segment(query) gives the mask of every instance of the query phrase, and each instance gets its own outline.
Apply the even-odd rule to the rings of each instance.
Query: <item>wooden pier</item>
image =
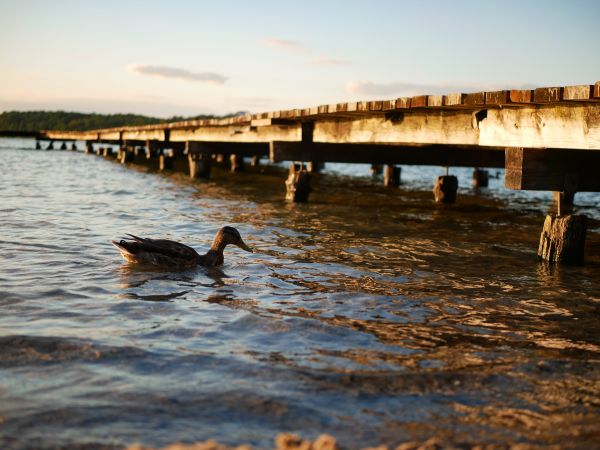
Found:
[[[93,152],[93,145],[117,145],[122,162],[130,161],[143,147],[147,158],[160,158],[162,168],[170,167],[174,158],[187,158],[191,177],[209,177],[212,161],[218,158],[232,160],[232,168],[240,168],[244,157],[268,159],[272,162],[289,161],[293,163],[286,185],[288,190],[287,198],[294,201],[307,201],[310,190],[310,170],[328,162],[361,163],[386,166],[386,185],[398,186],[400,174],[397,165],[424,165],[474,167],[474,184],[485,186],[487,175],[481,168],[505,168],[505,187],[512,189],[559,191],[559,199],[571,198],[575,192],[589,191],[600,192],[600,81],[592,85],[546,87],[530,90],[513,90],[406,97],[389,100],[342,103],[240,116],[223,119],[194,120],[145,126],[112,128],[79,132],[43,131],[39,139],[54,141],[86,141],[86,149]],[[457,182],[453,176],[440,176],[436,182],[435,201],[452,202],[456,199]],[[562,255],[540,255],[548,260],[561,261]]]

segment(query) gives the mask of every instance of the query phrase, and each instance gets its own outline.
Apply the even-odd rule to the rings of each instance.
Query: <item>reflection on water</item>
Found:
[[[70,152],[40,152],[9,149],[14,141],[3,141],[0,220],[0,439],[1,448],[45,448],[94,444],[121,447],[137,441],[154,446],[214,438],[224,443],[269,447],[276,433],[289,430],[310,438],[327,431],[348,448],[437,437],[446,445],[505,444],[520,443],[567,448],[600,447],[600,338],[597,333],[600,308],[600,273],[597,195],[582,195],[576,207],[592,217],[588,241],[588,264],[583,267],[552,267],[538,261],[534,252],[550,197],[503,191],[500,179],[476,196],[466,187],[457,205],[433,205],[428,187],[436,168],[408,168],[402,172],[407,184],[396,190],[384,189],[366,178],[327,174],[317,177],[309,205],[284,203],[281,175],[215,172],[213,180],[189,183],[184,174],[161,175]],[[219,226],[235,225],[256,254],[227,247],[223,268],[169,272],[126,265],[109,241],[127,233],[175,239],[205,251]]]

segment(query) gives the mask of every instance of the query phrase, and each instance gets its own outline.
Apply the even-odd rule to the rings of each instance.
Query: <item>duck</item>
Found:
[[[225,226],[218,231],[208,252],[202,255],[191,247],[175,241],[164,239],[143,238],[130,234],[125,234],[132,239],[122,239],[118,241],[111,241],[118,249],[125,260],[130,263],[143,264],[175,269],[182,268],[190,268],[198,266],[215,267],[223,264],[224,260],[223,252],[226,246],[230,244],[235,245],[248,252],[253,252],[252,248],[245,244],[238,230],[229,226]]]

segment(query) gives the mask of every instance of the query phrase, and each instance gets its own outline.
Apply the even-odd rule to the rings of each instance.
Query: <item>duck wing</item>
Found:
[[[122,241],[113,243],[120,248],[126,250],[129,255],[124,255],[129,261],[136,262],[146,262],[158,265],[191,265],[196,264],[200,256],[193,248],[175,241],[164,239],[157,239],[143,238],[130,234],[126,234],[133,239],[133,242]]]

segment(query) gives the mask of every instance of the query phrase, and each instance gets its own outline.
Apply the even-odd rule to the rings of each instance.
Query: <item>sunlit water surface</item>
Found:
[[[285,204],[282,175],[214,172],[213,181],[189,181],[184,173],[164,175],[144,167],[125,166],[78,152],[24,150],[33,147],[33,141],[4,139],[0,143],[0,448],[76,447],[86,444],[124,446],[137,442],[155,446],[214,438],[226,444],[248,443],[268,449],[276,433],[289,430],[310,438],[327,431],[348,448],[438,437],[445,443],[461,445],[525,443],[580,448],[600,447],[600,240],[598,234],[598,194],[577,194],[578,209],[591,217],[587,266],[551,268],[537,260],[536,249],[544,215],[552,207],[549,195],[506,191],[502,187],[502,173],[478,197],[469,189],[469,170],[461,170],[460,202],[452,206],[434,205],[429,189],[440,168],[403,168],[404,186],[391,190],[366,177],[366,167],[338,166],[315,180],[310,204]],[[173,272],[142,269],[126,265],[109,241],[126,233],[178,239],[201,250],[208,247],[217,229],[226,224],[236,226],[255,254],[228,247],[223,268]]]

